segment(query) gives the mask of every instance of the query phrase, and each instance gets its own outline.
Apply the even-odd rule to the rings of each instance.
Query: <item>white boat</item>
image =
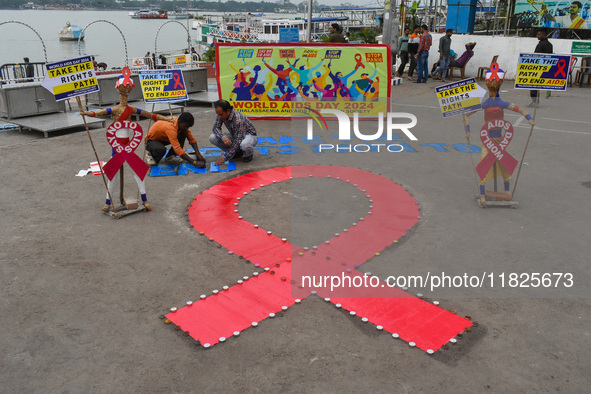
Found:
[[[134,19],[168,19],[168,12],[164,10],[156,9],[144,9],[133,12],[130,12],[129,15]]]
[[[287,28],[298,29],[299,42],[305,42],[307,30],[307,20],[303,18],[289,19],[263,19],[252,14],[228,14],[221,16],[205,16],[204,19],[194,20],[192,29],[196,31],[196,40],[198,44],[209,47],[215,42],[280,43],[280,29]],[[331,24],[336,22],[340,24],[347,21],[348,17],[338,17],[312,18],[312,30],[311,37],[312,41],[320,41],[331,33]]]
[[[58,32],[58,36],[60,41],[74,41],[83,40],[85,35],[81,28],[75,25],[71,25],[70,22],[67,22],[65,27]]]
[[[168,13],[168,19],[189,19],[192,17],[189,13],[182,11],[176,11]]]

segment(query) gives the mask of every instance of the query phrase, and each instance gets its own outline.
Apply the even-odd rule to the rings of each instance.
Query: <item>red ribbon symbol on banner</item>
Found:
[[[115,122],[108,127],[106,134],[107,140],[116,153],[103,167],[104,172],[110,181],[127,160],[129,165],[138,176],[143,181],[150,167],[137,156],[134,152],[140,144],[143,135],[143,131],[139,125],[135,122],[126,120]],[[133,137],[130,138],[129,133],[133,132]],[[116,133],[119,132],[119,137]],[[121,136],[122,133],[126,135]]]
[[[265,268],[265,272],[239,280],[238,284],[221,290],[170,313],[165,316],[206,347],[218,343],[299,302],[310,295],[312,290],[327,301],[345,309],[370,322],[426,351],[438,349],[467,327],[473,325],[470,321],[413,296],[399,289],[390,287],[376,277],[364,275],[356,268],[410,231],[411,227],[418,222],[418,206],[416,201],[404,188],[384,177],[358,169],[334,166],[307,165],[295,167],[279,167],[247,174],[225,181],[199,194],[189,208],[189,219],[194,228],[259,267]],[[307,250],[286,241],[245,220],[235,211],[240,200],[252,190],[278,182],[307,177],[331,178],[330,182],[346,182],[359,189],[356,193],[364,193],[372,210],[364,217],[326,242]],[[306,283],[302,275],[323,276],[334,280],[335,276],[349,277],[353,283],[366,281],[377,287],[341,288],[320,287]]]
[[[362,55],[358,53],[354,56],[356,63],[357,61],[356,67],[355,65],[355,70],[356,70],[360,67],[365,68],[365,66],[362,62]]]
[[[487,155],[480,161],[476,167],[477,172],[481,179],[485,179],[488,172],[498,160],[511,175],[519,162],[505,150],[513,138],[514,132],[512,124],[502,119],[487,122],[482,128],[480,132],[481,140],[483,145],[488,151]],[[501,128],[504,132],[504,134],[501,141],[497,143],[490,138],[489,133],[490,129]]]
[[[554,79],[555,78],[560,74],[565,78],[567,77],[565,69],[566,65],[567,64],[565,59],[560,59],[557,65],[558,69],[554,75]]]
[[[175,85],[174,85],[173,89],[177,89],[178,86],[180,89],[184,89],[184,87],[182,83],[180,81],[180,75],[176,73],[174,73],[173,76],[173,80],[175,81]]]

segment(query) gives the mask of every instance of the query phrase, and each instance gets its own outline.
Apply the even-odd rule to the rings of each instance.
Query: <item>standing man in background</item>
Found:
[[[549,54],[553,53],[553,46],[547,38],[547,33],[545,29],[542,28],[537,30],[537,37],[539,41],[535,49],[534,53],[545,53]],[[538,102],[539,104],[539,99],[538,90],[530,90],[530,95],[532,102],[527,107],[534,107]]]
[[[446,77],[447,73],[450,63],[452,55],[451,54],[451,37],[454,29],[447,29],[445,35],[440,38],[439,42],[440,64],[436,71],[430,76],[434,79],[434,74],[440,74],[442,82],[446,82]]]
[[[401,63],[396,73],[397,77],[401,77],[407,64],[409,59],[408,45],[410,37],[409,36],[410,32],[410,28],[404,28],[404,34],[399,38],[398,45],[399,52],[397,56],[401,59]],[[395,64],[395,59],[393,55],[393,64]]]
[[[420,41],[420,27],[415,25],[413,32],[409,37],[408,48],[410,63],[407,79],[413,81],[412,77],[414,73],[417,63],[416,56],[418,52],[418,49]]]
[[[432,44],[432,37],[428,30],[428,26],[424,23],[422,26],[422,34],[420,40],[417,57],[418,69],[418,75],[416,83],[426,83],[428,78],[428,61],[429,51]]]
[[[331,26],[331,32],[328,39],[328,42],[335,43],[344,43],[346,42],[345,38],[342,34],[342,29],[340,25],[334,22]]]

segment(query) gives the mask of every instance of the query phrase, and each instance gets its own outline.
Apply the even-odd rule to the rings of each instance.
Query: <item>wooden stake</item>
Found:
[[[94,153],[98,164],[101,171],[101,175],[105,185],[109,199],[111,202],[111,207],[114,212],[116,212],[116,208],[107,183],[100,160],[97,153],[91,136],[89,130],[84,114],[82,114],[83,121]],[[76,98],[80,112],[82,113],[84,112],[83,108],[82,103],[78,95]]]
[[[477,172],[475,166],[473,157],[473,153],[471,149],[470,150],[470,157],[472,162],[472,166],[477,186],[477,192],[480,193],[480,184],[478,180]],[[470,146],[469,136],[467,135],[466,137],[468,146]]]
[[[527,148],[534,129],[536,115],[539,99],[539,90],[538,90],[535,104],[533,117],[534,125],[531,125],[530,131],[528,136],[519,167],[515,182],[511,196],[511,199],[513,199],[518,182],[523,163]]]
[[[142,159],[145,163],[146,159],[146,151],[147,139],[144,143],[144,147],[142,157]],[[148,130],[145,135],[146,139],[151,126],[152,118],[150,117],[148,126]],[[138,188],[136,199],[139,199],[140,195],[140,191]],[[155,103],[153,103],[151,114],[152,113],[153,115],[155,107]]]
[[[119,171],[120,171],[120,203],[123,205],[125,205],[124,196],[124,167],[122,166]]]

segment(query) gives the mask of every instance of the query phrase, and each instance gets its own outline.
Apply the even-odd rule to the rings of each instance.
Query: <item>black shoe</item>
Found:
[[[238,149],[235,153],[233,157],[234,158],[238,158],[243,157],[243,151],[240,149]]]
[[[255,155],[249,155],[251,156],[247,156],[243,157],[243,161],[245,162],[249,162],[253,160],[253,156]]]

